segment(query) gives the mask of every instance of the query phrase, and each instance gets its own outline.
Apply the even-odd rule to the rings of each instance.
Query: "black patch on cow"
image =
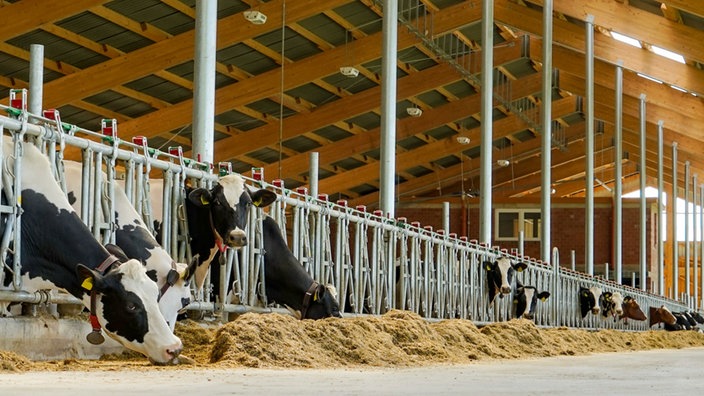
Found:
[[[612,300],[612,292],[602,292],[599,298],[599,304],[601,311],[602,317],[608,317],[612,309],[614,309],[614,304]]]
[[[30,189],[25,189],[22,193],[24,211],[22,215],[22,247],[21,254],[22,266],[21,273],[32,278],[40,277],[51,282],[58,288],[63,289],[80,300],[88,292],[81,287],[81,282],[76,272],[80,263],[93,270],[109,256],[109,252],[97,242],[89,230],[74,212],[59,208],[42,194]],[[122,275],[112,271],[94,285],[101,295],[108,330],[120,335],[131,341],[143,342],[143,337],[148,328],[147,317],[144,307],[139,298],[133,293],[126,291],[120,282]],[[5,229],[1,228],[0,233],[4,233]]]
[[[143,263],[147,262],[151,255],[150,250],[158,247],[158,243],[150,233],[143,227],[130,224],[117,229],[115,234],[116,240],[116,244],[119,245],[128,257],[139,260]]]
[[[77,199],[73,191],[70,191],[67,195],[68,200],[70,205],[73,206]]]
[[[295,257],[286,244],[284,238],[278,225],[270,216],[264,215],[263,224],[263,232],[264,238],[263,245],[265,253],[264,257],[266,292],[268,302],[287,306],[295,310],[302,311],[304,297],[306,292],[313,283],[313,279]],[[341,317],[339,305],[337,300],[324,285],[319,285],[310,301],[306,314],[306,319],[319,319],[327,317]],[[219,267],[211,265],[211,278],[213,289],[213,298],[218,295],[220,287]],[[214,262],[219,263],[220,253],[217,253]],[[229,291],[232,284],[228,284]]]
[[[596,304],[594,295],[589,288],[584,287],[580,287],[578,298],[582,318],[585,318],[592,309]]]

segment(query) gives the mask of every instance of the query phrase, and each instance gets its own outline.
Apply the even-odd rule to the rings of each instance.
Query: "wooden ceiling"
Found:
[[[264,167],[265,179],[283,178],[290,189],[307,184],[310,152],[319,152],[319,191],[355,204],[377,205],[379,188],[381,7],[375,0],[220,1],[218,17],[215,162],[230,161],[236,171],[248,175],[252,167]],[[557,196],[581,196],[585,189],[585,127],[582,100],[585,90],[585,18],[593,14],[595,27],[595,192],[608,195],[614,180],[615,63],[623,61],[623,179],[632,186],[639,174],[639,97],[646,94],[647,167],[648,185],[657,186],[657,122],[664,121],[665,183],[670,192],[672,143],[678,142],[679,186],[683,185],[685,160],[691,163],[691,174],[704,174],[704,1],[606,0],[554,0],[553,65],[554,69],[552,174]],[[191,144],[195,0],[75,0],[57,7],[49,0],[0,1],[0,92],[28,86],[29,44],[45,45],[45,76],[43,108],[59,108],[64,121],[95,130],[101,118],[117,118],[121,139],[147,135],[153,147],[182,146],[188,155]],[[478,80],[481,55],[481,0],[411,0],[398,2],[406,23],[399,24],[397,99],[397,198],[399,202],[441,200],[479,194],[480,98]],[[494,199],[540,196],[540,133],[542,0],[496,0],[494,61],[501,78],[493,87],[498,97],[493,114],[493,160],[509,159],[509,166],[492,169]],[[244,20],[243,12],[252,8],[267,15],[266,24],[254,25]],[[653,45],[683,55],[684,65],[654,53]],[[639,40],[641,49],[611,38],[611,30]],[[340,75],[341,66],[353,66],[361,72],[354,79]],[[421,117],[409,117],[406,107],[422,108]],[[457,137],[469,137],[469,144],[459,144]],[[9,103],[6,94],[0,94],[0,102]],[[645,79],[637,72],[660,81]]]

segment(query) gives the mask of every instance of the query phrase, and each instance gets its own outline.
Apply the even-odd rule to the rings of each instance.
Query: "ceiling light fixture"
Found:
[[[412,117],[420,117],[422,114],[422,109],[415,107],[408,107],[407,109],[406,107],[406,112]]]
[[[464,145],[469,144],[471,140],[469,137],[465,136],[457,136],[456,139],[458,143]]]
[[[345,76],[348,77],[353,78],[358,76],[359,74],[359,70],[352,66],[342,66],[344,67],[340,67],[340,73]]]
[[[247,10],[249,11],[244,11],[244,18],[253,24],[258,25],[264,24],[267,20],[267,16],[259,11],[253,10]]]
[[[510,161],[505,159],[501,159],[496,161],[497,165],[501,167],[507,167],[510,163]]]

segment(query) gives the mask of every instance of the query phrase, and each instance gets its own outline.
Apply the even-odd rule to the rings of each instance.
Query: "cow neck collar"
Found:
[[[220,253],[224,253],[227,248],[227,246],[223,243],[223,239],[220,235],[215,227],[212,212],[212,210],[209,210],[209,218],[211,230],[212,230],[214,239],[215,239],[215,243]]]
[[[318,281],[313,281],[313,282],[310,286],[305,293],[303,298],[303,302],[301,310],[301,320],[305,319],[309,306],[310,306],[311,298],[314,294],[319,285]]]
[[[96,315],[97,297],[97,292],[94,286],[91,290],[90,299],[90,313],[89,318],[92,328],[92,332],[88,334],[87,339],[91,344],[98,345],[104,343],[104,338],[101,333],[101,326]],[[115,263],[119,263],[119,259],[113,255],[109,255],[95,270],[102,275],[108,271]]]
[[[180,277],[176,267],[176,263],[173,261],[171,261],[171,268],[168,272],[166,277],[166,281],[161,288],[157,299],[157,303],[159,303],[161,299],[168,289],[176,283]]]

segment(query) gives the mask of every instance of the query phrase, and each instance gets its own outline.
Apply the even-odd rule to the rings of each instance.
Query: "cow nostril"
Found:
[[[180,354],[182,350],[183,349],[179,348],[177,349],[169,349],[167,350],[167,354],[173,359],[177,358]]]
[[[501,287],[501,293],[506,294],[510,293],[511,292],[511,288],[509,287]]]

